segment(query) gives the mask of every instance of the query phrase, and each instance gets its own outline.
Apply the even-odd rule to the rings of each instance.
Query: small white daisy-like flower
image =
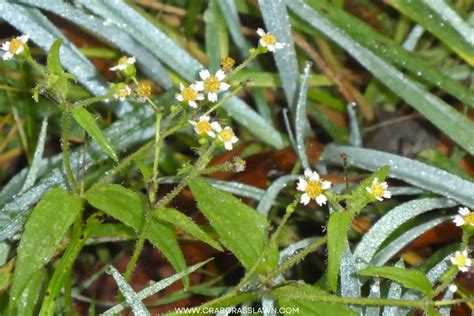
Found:
[[[263,47],[267,48],[270,52],[274,52],[277,50],[284,48],[285,45],[283,43],[277,42],[276,38],[270,33],[266,33],[262,28],[257,28],[257,33],[260,37],[259,44]]]
[[[371,185],[368,187],[366,187],[366,191],[368,192],[379,201],[382,201],[384,198],[387,199],[391,198],[392,194],[391,193],[388,189],[388,184],[385,182],[381,182],[381,184],[378,180],[378,178],[374,178]]]
[[[175,94],[175,99],[181,102],[187,102],[189,106],[193,108],[197,108],[197,104],[196,101],[199,101],[204,100],[204,96],[200,93],[198,91],[197,86],[196,84],[192,84],[187,87],[180,83],[180,93]]]
[[[458,211],[458,215],[455,216],[453,221],[456,225],[457,226],[461,226],[469,224],[469,225],[474,226],[474,212],[472,212],[466,207],[460,207]]]
[[[134,65],[136,61],[136,59],[135,57],[131,57],[123,56],[118,60],[118,64],[110,68],[108,68],[112,71],[122,71],[126,70],[129,66]]]
[[[29,39],[29,35],[23,35],[13,39],[10,41],[4,42],[1,47],[1,49],[5,52],[2,57],[3,60],[10,60],[16,55],[22,54],[25,50],[25,46]]]
[[[457,287],[456,284],[450,284],[448,288],[450,292],[455,293],[457,291]]]
[[[120,88],[116,89],[115,93],[113,95],[114,98],[119,100],[121,101],[125,101],[127,97],[129,97],[130,96],[132,91],[130,87],[127,85],[122,85],[124,86],[120,86]]]
[[[466,250],[461,251],[456,251],[454,255],[455,256],[450,257],[450,260],[453,265],[456,265],[461,272],[467,272],[469,268],[471,265],[472,261],[468,256],[468,254]]]
[[[216,102],[218,98],[217,93],[221,91],[225,91],[229,89],[230,85],[222,81],[225,79],[225,73],[221,68],[213,75],[206,69],[204,69],[199,72],[199,75],[202,80],[195,83],[195,86],[198,91],[206,91],[208,100],[212,102]]]
[[[213,127],[217,134],[218,139],[224,143],[224,147],[228,150],[232,150],[233,148],[233,144],[237,142],[240,140],[236,137],[234,132],[232,128],[230,127],[225,127],[223,130],[222,128],[219,124],[215,124]]]
[[[210,122],[210,117],[206,115],[202,115],[197,122],[193,121],[189,121],[189,123],[193,126],[196,133],[200,136],[206,134],[210,137],[214,138],[216,136],[215,132],[215,128],[219,128],[220,127],[219,123],[215,122]]]
[[[300,202],[306,206],[312,199],[316,201],[319,206],[326,204],[327,198],[324,194],[324,190],[328,190],[331,186],[331,182],[322,180],[317,172],[313,172],[307,168],[304,173],[304,177],[300,177],[297,184],[297,190],[303,192]]]

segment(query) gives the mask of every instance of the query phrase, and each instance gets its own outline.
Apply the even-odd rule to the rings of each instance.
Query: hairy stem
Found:
[[[77,184],[72,171],[70,159],[69,154],[69,143],[68,139],[69,129],[69,111],[62,111],[62,128],[61,141],[63,157],[63,163],[68,183],[72,191],[75,192],[77,188]]]

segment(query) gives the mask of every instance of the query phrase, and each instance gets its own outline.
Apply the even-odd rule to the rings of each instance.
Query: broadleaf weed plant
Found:
[[[378,38],[360,22],[354,22],[354,28],[338,24],[337,18],[346,17],[345,11],[333,4],[313,1],[259,2],[264,20],[271,30],[251,29],[259,42],[252,48],[235,28],[232,12],[225,12],[226,5],[211,0],[203,19],[209,29],[222,27],[223,16],[244,57],[239,64],[221,44],[219,69],[201,68],[190,76],[178,72],[169,77],[172,86],[168,92],[157,91],[149,78],[140,70],[146,61],[130,54],[121,55],[109,69],[115,78],[106,92],[95,96],[71,97],[73,91],[81,90],[82,78],[63,59],[70,43],[58,38],[50,45],[44,64],[30,46],[30,33],[2,43],[3,61],[31,71],[38,80],[27,90],[39,112],[46,101],[54,106],[53,113],[60,113],[59,132],[61,155],[57,175],[63,182],[36,181],[46,189],[35,194],[33,184],[20,190],[15,183],[2,192],[1,246],[0,291],[0,311],[1,315],[116,314],[129,310],[136,315],[149,315],[152,308],[164,303],[145,300],[180,280],[184,288],[181,292],[162,297],[164,302],[173,302],[199,294],[211,297],[185,309],[168,309],[169,314],[222,314],[232,312],[274,314],[363,315],[422,313],[436,315],[449,313],[453,305],[473,306],[474,297],[457,279],[471,268],[469,241],[473,233],[472,181],[446,160],[433,166],[414,160],[360,147],[357,109],[370,121],[374,112],[366,99],[370,93],[355,93],[353,85],[345,83],[337,69],[341,67],[325,38],[316,40],[321,56],[299,33],[292,36],[286,11],[291,12],[295,25],[303,34],[312,29],[329,35],[381,81],[391,77],[396,96],[411,105],[455,141],[457,155],[473,154],[471,140],[452,130],[451,122],[474,132],[471,121],[450,107],[445,123],[437,110],[427,108],[420,98],[442,107],[444,103],[407,79],[398,80],[399,71],[376,54],[383,54],[365,41],[357,31],[366,30],[369,38]],[[236,111],[252,109],[232,103],[244,92],[252,95],[261,110],[267,102],[265,94],[253,91],[258,86],[268,87],[283,86],[287,98],[298,105],[283,114],[288,134],[280,141],[305,158],[292,164],[290,173],[277,179],[265,190],[235,181],[215,180],[215,175],[245,173],[252,158],[252,147],[242,148],[240,139],[247,136],[232,119]],[[95,116],[103,109],[130,103],[153,119],[153,127],[137,148],[121,147],[108,136]],[[415,238],[445,221],[462,233],[461,242],[442,248],[424,262],[417,253],[402,250]],[[230,283],[223,278],[234,269],[219,274],[212,271],[213,257],[188,267],[186,251],[181,242],[182,236],[200,245],[206,245],[216,253],[228,252],[236,258],[241,273]],[[173,267],[176,274],[150,284],[136,284],[135,277],[148,241]],[[318,164],[311,159],[311,127],[305,110],[321,117],[319,122],[338,145],[327,145]],[[289,79],[293,63],[297,67],[295,42],[312,60],[325,77],[319,79],[307,71],[294,82]],[[114,279],[118,291],[108,303],[81,294],[99,278],[108,278]],[[96,246],[102,267],[88,279],[76,278],[75,271],[88,247]],[[236,120],[265,139],[276,128],[264,120],[266,108],[259,114],[250,111]],[[309,109],[310,99],[330,103],[333,108],[348,114],[350,135],[344,134],[327,115],[316,107]],[[294,224],[303,219],[313,220],[316,213],[321,229],[315,237],[294,239]],[[177,158],[169,144],[180,137],[194,159],[184,162],[170,174],[168,165]],[[129,257],[119,253],[122,265],[115,264],[103,243],[117,243],[133,240]],[[179,201],[186,198],[189,189],[207,226],[178,209]],[[37,195],[24,210],[10,213],[7,202],[16,199],[15,193]],[[349,106],[341,107],[341,102],[325,92],[308,95],[311,87],[329,81]],[[25,177],[34,183],[41,166],[43,141]],[[420,67],[430,76],[445,79],[445,75],[413,62],[418,57],[399,51],[410,67]],[[316,253],[320,259],[319,272],[314,267],[309,281],[299,268]],[[85,167],[88,146],[97,148],[104,158],[92,169]],[[276,58],[280,79],[262,71],[258,60],[268,61]],[[465,88],[446,79],[441,87],[467,100]],[[79,129],[87,140],[79,157],[70,142]],[[453,43],[460,58],[469,62],[470,51],[464,46]],[[210,277],[198,286],[189,275],[195,271]],[[403,1],[387,1],[404,13],[412,5]],[[332,174],[331,163],[342,165],[343,177]],[[100,16],[108,13],[86,1],[85,6]],[[353,180],[354,166],[371,171]],[[138,11],[124,3],[123,12],[135,17]],[[233,194],[257,200],[258,207],[237,198]],[[435,209],[444,209],[431,220],[424,213]],[[392,177],[413,186],[390,185]],[[403,201],[397,197],[416,194],[421,198]],[[450,44],[449,39],[432,27],[430,31]],[[376,92],[380,90],[379,83],[373,80],[369,85]],[[73,162],[72,155],[82,158],[82,166]],[[413,16],[417,23],[426,23],[422,16]],[[398,44],[384,41],[398,51]],[[168,6],[157,2],[161,9],[170,10]],[[188,11],[200,9],[189,3]],[[453,208],[459,208],[456,215],[449,215]],[[206,41],[211,41],[212,34],[206,32]],[[294,137],[290,119],[295,121]]]

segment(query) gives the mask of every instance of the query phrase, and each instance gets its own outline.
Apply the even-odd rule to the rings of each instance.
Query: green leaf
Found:
[[[405,287],[410,289],[414,289],[419,291],[427,296],[430,296],[432,292],[432,285],[423,273],[418,270],[411,269],[407,269],[396,267],[385,267],[369,267],[359,271],[358,272],[359,275],[365,276],[382,277],[390,279],[401,284]]]
[[[146,316],[150,314],[145,306],[142,301],[138,298],[137,293],[134,292],[132,288],[125,280],[122,276],[112,265],[107,268],[107,273],[112,275],[116,282],[120,291],[125,299],[128,305],[130,305],[134,315]]]
[[[405,15],[409,17],[433,34],[443,42],[451,49],[467,62],[471,65],[474,65],[474,46],[471,40],[462,36],[454,27],[453,23],[447,23],[449,20],[445,17],[434,11],[423,1],[397,0],[388,0],[387,3],[395,8]]]
[[[340,265],[344,252],[348,246],[347,235],[347,230],[352,218],[353,213],[345,211],[344,212],[336,211],[331,214],[329,218],[327,230],[328,232],[328,270],[327,275],[329,288],[335,293],[337,292],[338,284],[338,280]]]
[[[50,49],[47,58],[47,68],[49,73],[52,74],[61,74],[63,71],[63,69],[60,62],[59,54],[60,48],[62,44],[62,39],[57,39],[53,44]]]
[[[48,276],[44,268],[34,272],[22,294],[17,310],[18,315],[26,316],[35,315],[35,308],[37,304],[42,293],[43,284],[47,279]]]
[[[190,187],[194,197],[197,201],[199,210],[204,214],[219,235],[221,243],[234,254],[246,269],[250,269],[254,265],[264,249],[268,240],[267,232],[269,224],[266,219],[255,210],[242,202],[230,194],[216,189],[202,179],[196,178],[190,182]],[[272,247],[267,261],[258,268],[257,272],[262,273],[267,272],[277,266],[278,254],[276,247]]]
[[[297,99],[295,113],[295,139],[296,151],[298,155],[301,162],[302,166],[305,170],[310,168],[308,157],[306,153],[305,138],[310,132],[310,127],[307,119],[306,112],[307,99],[308,81],[312,63],[307,62],[304,69],[303,74],[303,79],[300,86]]]
[[[21,239],[18,249],[18,256],[10,296],[12,307],[16,306],[23,291],[33,275],[37,271],[47,263],[52,257],[63,237],[79,213],[82,207],[82,202],[80,197],[71,195],[63,189],[55,188],[46,193],[38,204],[33,210],[25,226],[25,230]]]
[[[278,305],[283,308],[297,312],[298,315],[317,315],[324,316],[328,315],[335,316],[353,316],[358,315],[357,313],[348,307],[342,304],[329,303],[318,301],[318,296],[327,296],[329,294],[313,286],[307,285],[302,286],[285,286],[272,291],[272,294],[278,298]]]
[[[114,161],[118,161],[118,157],[109,141],[105,136],[97,124],[93,115],[84,108],[77,108],[72,111],[72,114],[77,123],[94,139],[97,143]]]
[[[365,179],[352,191],[350,195],[347,199],[347,210],[353,214],[357,214],[368,204],[372,201],[375,199],[367,192],[366,188],[370,186],[375,178],[377,178],[379,182],[384,182],[388,174],[390,167],[386,166],[383,166],[372,174],[371,176]]]
[[[374,150],[344,146],[338,146],[330,145],[325,147],[321,159],[329,163],[341,164],[340,155],[343,154],[347,155],[349,165],[373,171],[385,165],[390,166],[389,177],[399,179],[412,185],[438,194],[447,197],[471,208],[474,208],[474,183],[465,180],[445,171],[414,160],[399,156]]]
[[[417,82],[410,79],[401,72],[374,53],[360,44],[328,20],[320,13],[313,10],[301,0],[287,0],[286,3],[297,15],[307,22],[313,27],[324,34],[344,49],[386,86],[420,113],[462,147],[472,154],[474,154],[474,138],[470,136],[474,133],[474,124],[462,114],[442,100],[428,91]]]
[[[156,211],[156,217],[159,219],[172,224],[181,229],[182,229],[201,241],[206,243],[219,251],[223,251],[222,247],[196,224],[193,220],[181,212],[175,209],[169,208],[165,208]]]
[[[146,209],[146,205],[145,201],[140,194],[116,184],[106,184],[93,188],[87,192],[85,198],[91,205],[117,219],[137,231],[141,229]],[[186,265],[183,254],[180,248],[173,231],[169,226],[153,218],[150,224],[146,238],[161,251],[177,271],[182,271],[186,269]],[[189,280],[185,278],[183,283],[187,286]]]

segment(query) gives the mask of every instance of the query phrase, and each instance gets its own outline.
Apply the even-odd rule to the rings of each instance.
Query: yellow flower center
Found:
[[[306,181],[307,183],[305,193],[312,199],[314,199],[321,194],[323,190],[322,189],[320,181],[312,181],[307,178],[306,177]]]
[[[209,121],[204,120],[200,120],[196,125],[196,129],[198,132],[198,134],[202,134],[207,133],[212,130],[212,127]]]
[[[123,56],[118,60],[118,64],[120,65],[124,65],[127,64],[128,58],[127,56]]]
[[[186,87],[181,91],[181,95],[183,99],[183,101],[194,101],[197,99],[197,95],[196,91],[192,88],[190,87]]]
[[[13,39],[12,39],[10,43],[9,50],[11,53],[16,54],[17,50],[21,48],[24,44],[20,39],[15,39],[17,38]]]
[[[463,255],[459,255],[455,257],[455,262],[458,267],[462,267],[466,266],[466,264],[467,258]]]
[[[474,212],[470,212],[470,213],[463,217],[466,224],[470,224],[473,225],[474,223]]]
[[[213,93],[217,93],[218,92],[220,83],[217,77],[213,75],[210,75],[204,82],[204,89],[209,92]]]
[[[376,184],[371,185],[370,190],[371,188],[372,193],[376,198],[383,197],[385,190],[383,188],[379,183],[374,183]]]
[[[224,143],[225,142],[230,142],[234,136],[234,132],[230,129],[225,129],[219,133],[220,136]]]
[[[128,97],[130,93],[128,89],[124,88],[123,88],[119,90],[117,94],[118,96],[123,98]]]
[[[146,82],[142,83],[140,83],[137,88],[137,94],[141,97],[145,97],[145,98],[150,96],[151,94],[151,87],[150,83]]]
[[[229,72],[233,67],[235,63],[235,60],[230,57],[227,57],[223,59],[222,58],[221,63],[222,68],[225,72]]]
[[[276,43],[276,39],[275,38],[272,34],[268,33],[267,33],[262,36],[262,40],[268,45],[274,45]]]

